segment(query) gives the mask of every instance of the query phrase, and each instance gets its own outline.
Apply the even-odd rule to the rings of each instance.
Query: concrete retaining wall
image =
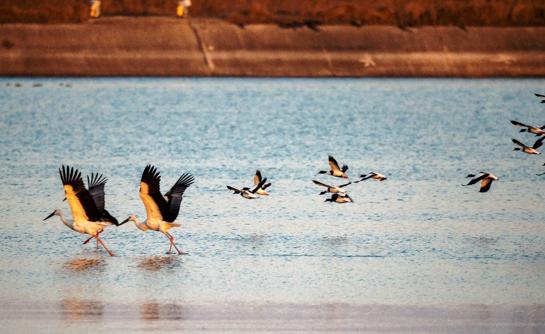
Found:
[[[274,25],[250,25],[244,29],[221,20],[200,19],[182,20],[166,18],[134,18],[119,17],[98,20],[83,24],[0,24],[0,75],[87,76],[440,76],[467,77],[508,76],[545,76],[545,27],[506,28],[488,27],[462,29],[455,27],[424,27],[406,30],[390,26],[369,26],[358,28],[351,26],[322,26],[318,32],[308,28],[284,29]]]

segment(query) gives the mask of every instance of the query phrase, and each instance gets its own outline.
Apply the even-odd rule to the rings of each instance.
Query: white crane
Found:
[[[62,223],[71,229],[77,232],[92,236],[83,243],[85,244],[95,237],[98,244],[99,242],[111,257],[113,254],[106,246],[99,236],[107,225],[113,224],[118,225],[117,220],[108,213],[104,208],[104,186],[107,180],[101,175],[95,175],[93,173],[90,181],[88,177],[89,185],[89,190],[86,189],[80,172],[72,167],[63,165],[59,171],[60,176],[65,193],[65,197],[69,204],[72,214],[73,220],[67,220],[61,210],[56,209],[44,219],[44,221],[56,215],[60,217]]]
[[[141,178],[139,194],[146,210],[147,218],[144,222],[139,222],[138,218],[133,214],[120,224],[122,224],[128,221],[133,221],[138,229],[145,231],[151,230],[161,232],[168,238],[170,245],[168,253],[170,254],[173,246],[179,254],[182,254],[174,242],[174,238],[169,232],[170,228],[182,226],[174,222],[178,215],[185,190],[194,182],[194,177],[189,173],[182,174],[173,186],[166,194],[162,195],[160,191],[160,174],[155,167],[151,165],[147,165],[144,170]]]

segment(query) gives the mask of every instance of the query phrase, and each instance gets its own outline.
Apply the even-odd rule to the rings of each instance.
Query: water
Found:
[[[0,154],[0,204],[0,299],[16,303],[39,302],[55,305],[106,305],[154,302],[163,305],[211,303],[284,303],[311,304],[330,303],[404,305],[541,305],[545,299],[545,197],[542,158],[512,151],[511,136],[532,143],[535,137],[521,133],[509,123],[510,118],[541,125],[545,122],[545,109],[532,94],[544,91],[545,80],[337,79],[28,79],[0,78]],[[145,164],[154,163],[161,172],[165,192],[183,171],[191,170],[197,181],[185,194],[179,219],[183,227],[172,232],[188,256],[167,256],[168,240],[156,232],[143,233],[130,224],[104,231],[103,239],[116,256],[112,258],[90,245],[80,245],[86,237],[67,229],[56,218],[41,222],[54,208],[61,208],[70,217],[57,170],[61,164],[71,164],[85,173],[100,171],[109,178],[106,188],[106,208],[121,221],[133,212],[144,220],[146,214],[138,196],[139,179]],[[326,204],[312,178],[335,184],[337,179],[314,174],[327,166],[328,154],[349,165],[351,177],[376,169],[390,177],[386,182],[369,181],[348,187],[355,204]],[[251,201],[230,194],[224,185],[248,186],[257,167],[273,182],[269,197]],[[500,179],[487,194],[478,193],[478,187],[461,187],[467,173],[491,169]]]

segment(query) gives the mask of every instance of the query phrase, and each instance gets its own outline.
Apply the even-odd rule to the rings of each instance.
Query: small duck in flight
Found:
[[[512,139],[512,142],[517,145],[521,147],[520,148],[518,147],[514,148],[514,151],[521,151],[524,153],[533,155],[536,154],[542,154],[537,149],[542,146],[544,139],[545,141],[545,136],[542,136],[541,138],[536,141],[532,147],[527,146],[521,142],[516,139]]]
[[[364,174],[360,175],[360,180],[355,182],[360,182],[371,178],[372,179],[379,181],[382,181],[387,180],[387,177],[380,173],[371,171],[373,172],[371,172],[367,174]]]
[[[348,167],[345,163],[341,168],[333,156],[329,155],[328,158],[328,163],[330,167],[330,171],[319,171],[318,174],[328,174],[332,176],[343,178],[348,178],[348,176],[346,173],[347,169],[348,171]]]
[[[467,178],[472,178],[469,182],[468,184],[462,185],[463,186],[467,186],[472,185],[480,181],[481,181],[480,193],[481,192],[487,192],[490,188],[493,181],[497,181],[498,179],[495,175],[489,172],[481,172],[477,175],[473,174],[469,174],[468,173]]]
[[[269,181],[269,183],[263,184],[263,186],[258,189],[257,188],[256,194],[264,196],[268,196],[270,194],[264,190],[272,185],[271,184]],[[256,170],[256,174],[254,175],[253,180],[254,185],[258,185],[263,179],[260,171],[258,170]]]
[[[338,193],[334,193],[331,197],[331,198],[326,199],[325,202],[345,203],[353,203],[353,201],[349,195],[347,194],[342,195]]]
[[[239,194],[243,197],[247,199],[256,199],[260,197],[256,194],[259,189],[262,189],[267,180],[267,178],[265,178],[251,189],[249,187],[245,187],[241,189],[238,189],[228,185],[226,186],[229,190],[233,191],[233,194]]]
[[[313,184],[314,182],[315,184],[326,188],[327,189],[319,193],[319,195],[323,195],[329,192],[330,193],[336,194],[337,193],[342,195],[346,195],[346,190],[344,189],[343,188],[353,183],[349,182],[338,186],[332,186],[321,182],[316,180],[313,180]]]
[[[511,123],[516,126],[523,127],[519,132],[528,132],[536,135],[537,136],[545,135],[545,125],[541,127],[538,127],[524,124],[517,121],[511,120]]]

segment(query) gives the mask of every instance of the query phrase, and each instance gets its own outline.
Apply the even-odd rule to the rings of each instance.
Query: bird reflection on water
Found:
[[[182,308],[179,304],[171,303],[162,304],[155,302],[146,302],[141,304],[139,309],[141,319],[146,320],[183,320],[182,312]]]
[[[64,268],[70,271],[77,272],[86,272],[92,270],[100,271],[104,271],[106,266],[106,261],[102,258],[78,258],[72,259],[68,261],[64,264]]]
[[[139,262],[138,267],[147,271],[155,272],[164,269],[173,269],[179,267],[182,262],[179,257],[171,256],[151,256],[145,258]]]
[[[66,320],[74,321],[85,320],[99,320],[103,315],[105,307],[103,303],[97,301],[89,300],[83,300],[76,298],[68,298],[61,301],[60,305],[60,309],[62,317]]]

